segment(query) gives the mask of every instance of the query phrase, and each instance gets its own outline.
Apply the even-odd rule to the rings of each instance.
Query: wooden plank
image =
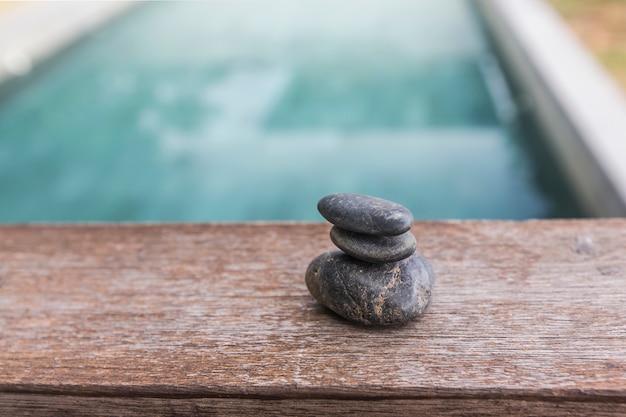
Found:
[[[325,416],[329,415],[360,416],[380,415],[405,417],[428,416],[500,417],[505,416],[545,416],[568,417],[579,415],[598,417],[626,415],[626,404],[560,401],[519,400],[482,398],[452,398],[386,399],[372,401],[323,399],[276,399],[208,398],[154,398],[86,397],[4,394],[0,408],[5,416],[23,415],[26,409],[30,415],[109,415],[123,417],[170,415],[231,415],[252,416],[257,415],[298,416]]]
[[[132,415],[151,414],[246,414],[255,412],[300,415],[332,414],[471,415],[625,415],[626,404],[626,219],[604,220],[505,222],[446,222],[416,223],[413,229],[421,253],[431,260],[437,277],[432,305],[421,320],[399,328],[377,329],[352,326],[318,305],[307,292],[303,275],[309,261],[319,253],[332,249],[327,224],[282,224],[2,226],[0,230],[0,414],[50,415],[88,410],[90,414]]]

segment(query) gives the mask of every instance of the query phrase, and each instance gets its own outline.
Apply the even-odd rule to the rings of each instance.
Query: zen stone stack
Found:
[[[416,239],[409,230],[414,221],[411,212],[400,204],[374,197],[356,194],[335,194],[320,199],[318,209],[325,218],[334,225],[330,233],[331,240],[341,251],[328,252],[320,255],[311,262],[306,272],[306,284],[312,295],[322,304],[346,319],[367,325],[389,325],[406,323],[422,314],[430,302],[434,280],[434,274],[428,261],[416,252]]]

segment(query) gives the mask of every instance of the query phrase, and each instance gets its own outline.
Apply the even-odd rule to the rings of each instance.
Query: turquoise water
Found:
[[[144,4],[79,43],[25,78],[0,89],[0,222],[59,221],[180,221],[321,220],[315,209],[318,198],[333,192],[365,193],[395,200],[409,207],[418,219],[567,217],[581,214],[542,143],[541,135],[507,84],[468,1],[347,1],[337,2],[172,2]]]

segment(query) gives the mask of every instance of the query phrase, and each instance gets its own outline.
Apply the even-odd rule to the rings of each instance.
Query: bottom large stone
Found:
[[[367,325],[388,325],[406,323],[422,314],[430,302],[434,280],[434,274],[428,261],[416,253],[405,259],[397,262],[374,264],[361,261],[351,257],[340,251],[322,253],[311,262],[306,272],[306,284],[312,295],[322,304],[346,319]]]

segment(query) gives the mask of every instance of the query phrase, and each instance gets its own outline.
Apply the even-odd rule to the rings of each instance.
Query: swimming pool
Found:
[[[321,196],[336,192],[367,193],[400,202],[411,209],[417,219],[570,217],[582,215],[559,171],[542,145],[541,135],[506,80],[468,1],[454,0],[432,2],[390,1],[298,2],[171,2],[145,4],[85,39],[19,82],[4,87],[0,105],[0,222],[57,221],[186,221],[321,220],[314,207]]]

